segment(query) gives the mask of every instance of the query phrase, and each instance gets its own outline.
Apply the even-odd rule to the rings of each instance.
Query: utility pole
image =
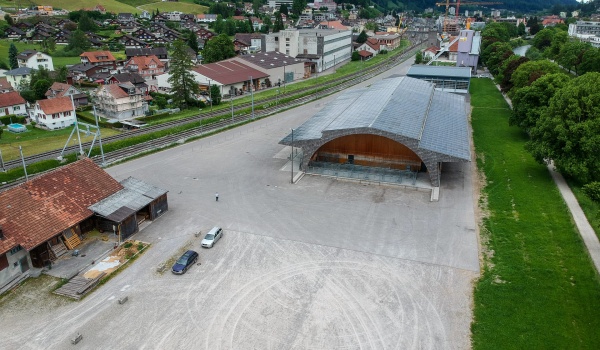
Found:
[[[254,107],[253,90],[253,79],[251,75],[250,77],[250,84],[251,98],[252,114],[252,118],[253,120],[255,116],[254,113]]]

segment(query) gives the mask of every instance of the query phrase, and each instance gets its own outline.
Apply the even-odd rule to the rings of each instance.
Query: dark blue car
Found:
[[[175,263],[172,268],[172,272],[175,274],[184,274],[188,269],[192,265],[197,262],[199,256],[198,253],[192,250],[189,250],[183,254]]]

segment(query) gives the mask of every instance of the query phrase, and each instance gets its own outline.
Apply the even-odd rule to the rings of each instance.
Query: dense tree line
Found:
[[[600,199],[600,87],[600,50],[567,35],[566,26],[549,27],[540,30],[532,41],[532,46],[524,57],[515,55],[511,47],[516,33],[498,24],[490,24],[482,32],[482,51],[481,58],[495,78],[500,87],[511,99],[513,108],[509,123],[523,129],[529,136],[526,148],[538,162],[545,163],[551,160],[559,171],[583,184],[588,191]]]

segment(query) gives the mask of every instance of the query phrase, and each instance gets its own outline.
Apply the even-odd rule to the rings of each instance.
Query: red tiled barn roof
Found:
[[[250,80],[250,75],[254,79],[269,77],[269,75],[236,61],[223,61],[219,62],[202,65],[193,68],[193,70],[202,75],[221,84],[225,85],[242,82]]]
[[[86,158],[35,178],[18,186],[0,193],[0,222],[5,238],[0,241],[0,255],[18,245],[28,250],[32,249],[94,214],[87,207],[121,190],[123,186],[98,166],[91,160]]]

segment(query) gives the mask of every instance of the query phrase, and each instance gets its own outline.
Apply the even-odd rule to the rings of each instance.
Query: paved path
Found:
[[[600,242],[595,232],[589,223],[585,215],[572,191],[564,179],[562,175],[554,170],[554,166],[551,162],[548,166],[549,171],[568,207],[575,222],[579,232],[587,248],[596,268],[597,272],[600,272]]]

